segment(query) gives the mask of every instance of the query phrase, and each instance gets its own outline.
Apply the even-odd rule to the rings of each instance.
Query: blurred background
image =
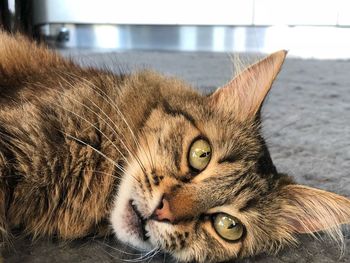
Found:
[[[125,50],[203,51],[228,52],[256,52],[269,53],[278,49],[288,49],[290,56],[309,58],[350,58],[350,0],[217,0],[213,1],[187,0],[150,0],[146,1],[136,0],[73,0],[0,0],[1,24],[7,30],[21,30],[39,39],[46,41],[53,46],[63,48]]]

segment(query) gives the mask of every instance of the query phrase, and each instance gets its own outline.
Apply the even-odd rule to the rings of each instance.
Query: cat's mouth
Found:
[[[133,221],[132,219],[130,223],[133,224],[133,228],[138,232],[143,241],[147,241],[149,238],[148,233],[145,228],[146,222],[147,224],[147,219],[143,217],[141,213],[138,209],[133,200],[130,200],[129,203],[129,209],[132,211],[133,215]]]

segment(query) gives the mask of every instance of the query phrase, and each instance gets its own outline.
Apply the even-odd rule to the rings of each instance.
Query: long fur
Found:
[[[348,199],[335,194],[295,184],[289,176],[279,173],[274,166],[261,131],[260,109],[283,63],[286,51],[276,52],[241,72],[238,76],[209,96],[200,93],[182,81],[146,71],[129,74],[115,74],[109,71],[82,67],[18,35],[11,36],[0,31],[0,243],[4,242],[13,227],[22,227],[22,233],[34,238],[55,236],[63,240],[71,240],[93,234],[107,234],[112,232],[109,225],[120,240],[143,249],[151,249],[151,253],[166,252],[183,261],[213,262],[255,255],[262,252],[275,252],[286,245],[295,244],[297,234],[325,231],[336,240],[342,242],[339,226],[350,221],[350,205]],[[228,242],[215,231],[211,217],[218,213],[225,213],[238,219],[244,225],[245,235],[235,243]],[[211,160],[203,171],[196,171],[189,166],[188,151],[197,138],[207,139],[212,148]],[[165,213],[171,222],[162,222],[153,216],[162,203],[166,203]],[[145,241],[135,232],[142,224],[149,239]]]

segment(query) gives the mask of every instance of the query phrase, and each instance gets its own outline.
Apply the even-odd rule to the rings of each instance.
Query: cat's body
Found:
[[[62,238],[73,239],[91,234],[99,223],[106,223],[121,175],[118,165],[125,166],[123,155],[129,155],[122,143],[126,144],[131,148],[135,148],[134,141],[128,129],[139,130],[150,109],[149,105],[156,105],[162,96],[180,95],[176,86],[184,86],[180,82],[176,85],[173,81],[164,79],[150,72],[146,72],[130,76],[117,76],[111,73],[88,69],[83,70],[51,53],[44,53],[33,44],[29,44],[23,39],[17,41],[4,34],[1,39],[0,62],[1,67],[0,112],[1,177],[6,197],[2,205],[6,207],[7,224],[11,227],[24,226],[27,233],[42,235],[57,235]],[[198,96],[194,91],[184,89],[179,97]],[[114,161],[116,165],[98,154],[89,145],[97,149]]]
[[[104,226],[111,223],[118,238],[137,247],[148,249],[159,248],[182,260],[214,261],[256,254],[265,251],[273,251],[294,241],[294,233],[311,232],[328,229],[349,221],[349,200],[331,193],[292,184],[291,178],[276,171],[260,132],[260,111],[261,105],[284,59],[285,52],[277,53],[247,71],[211,96],[204,96],[180,81],[163,77],[151,72],[145,72],[129,75],[116,75],[109,72],[82,68],[18,36],[12,37],[0,32],[0,242],[5,241],[12,228],[20,227],[24,233],[34,236],[57,236],[63,239],[74,239],[104,231]],[[223,214],[233,216],[243,227],[239,237],[232,242],[220,236],[215,220]],[[189,150],[196,141],[208,141],[210,158],[203,168],[193,169]],[[241,86],[246,88],[233,90],[233,86]],[[251,85],[255,90],[248,90]]]

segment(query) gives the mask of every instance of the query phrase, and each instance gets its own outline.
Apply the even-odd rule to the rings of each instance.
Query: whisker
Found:
[[[92,170],[84,170],[87,172],[91,172],[95,173],[104,174],[109,176],[114,177],[119,179],[123,177],[120,176],[117,176],[110,173],[100,171]],[[124,171],[125,173],[125,170]]]
[[[64,72],[63,73],[71,77],[75,77],[91,85],[86,85],[89,87],[94,91],[96,92],[97,91],[92,88],[94,88],[101,92],[104,96],[103,96],[97,92],[97,96],[98,95],[111,106],[114,108],[128,128],[135,143],[139,149],[143,149],[140,144],[134,132],[130,126],[124,115],[116,103],[112,101],[106,92],[97,86],[92,82],[75,74]],[[67,83],[71,85],[69,82]],[[147,153],[146,156],[148,158]]]
[[[147,262],[148,263],[152,261],[156,255],[160,253],[160,249],[156,250],[158,251],[154,251],[156,252],[151,256]]]
[[[149,157],[150,157],[150,160],[151,170],[154,170],[155,169],[155,165],[152,155],[150,148],[149,143],[147,136],[144,136],[146,143],[147,148]]]
[[[89,147],[96,152],[102,156],[107,160],[109,161],[115,166],[122,171],[125,172],[124,167],[121,166],[106,155],[89,144],[67,133],[63,131],[59,131],[61,132],[66,136],[88,147]]]
[[[105,253],[109,255],[112,259],[113,259],[117,258],[108,251],[107,250],[106,248],[102,248]],[[123,259],[119,259],[122,260],[123,262]]]
[[[57,106],[73,114],[79,118],[83,120],[89,124],[103,135],[114,147],[122,156],[126,162],[130,164],[126,158],[125,155],[123,155],[117,146],[110,140],[108,136],[104,133],[94,124],[89,121],[85,118],[74,112],[67,109],[56,103],[53,103]],[[60,130],[60,132],[64,133],[65,134],[72,139],[74,139],[85,145],[90,147],[101,155],[107,159],[112,160],[112,159],[103,154],[102,153],[102,152],[98,150],[89,144],[71,135]],[[119,169],[123,172],[125,173],[126,171],[123,167],[118,164],[118,170]],[[114,160],[113,162],[115,164],[117,164]]]
[[[99,243],[111,249],[126,255],[137,256],[139,256],[143,254],[141,253],[132,253],[121,250],[108,244],[98,241],[98,243]]]
[[[149,259],[150,254],[152,257],[153,253],[157,252],[158,248],[156,246],[155,248],[151,250],[144,255],[138,258],[132,259],[128,260],[130,259],[126,259],[123,261],[128,262],[141,262],[146,260]]]
[[[126,139],[123,133],[121,132],[120,132],[119,128],[107,114],[95,103],[90,99],[88,97],[87,99],[105,115],[119,132],[119,135],[111,126],[111,125],[96,112],[89,107],[83,103],[70,96],[65,94],[62,92],[55,90],[54,91],[59,93],[66,97],[75,101],[82,106],[87,109],[95,115],[100,119],[111,129],[114,134],[118,136],[123,136],[125,140]],[[145,174],[146,170],[140,159],[138,158],[136,154],[132,152],[132,151],[124,142],[120,137],[119,141],[123,144],[124,148],[128,151],[129,155],[135,159]],[[72,87],[75,87],[72,84],[67,81],[68,80],[63,79],[66,83]],[[119,153],[123,155],[123,156],[126,161],[130,166],[130,164],[124,155],[119,151]],[[60,82],[61,88],[63,88],[62,84]]]
[[[102,134],[115,148],[122,156],[125,161],[128,162],[127,158],[126,157],[115,144],[112,140],[110,140],[108,136],[104,133],[94,124],[85,118],[79,115],[72,111],[67,109],[56,103],[54,103],[54,104],[63,109],[69,112],[82,119],[88,123]],[[106,121],[97,114],[97,113],[87,106],[79,101],[57,90],[52,89],[53,91],[62,95],[68,98],[73,100],[96,115],[99,118],[106,123],[110,127],[112,131],[114,131]]]
[[[114,126],[118,131],[120,131],[118,126],[115,123],[97,104],[87,97],[86,97],[92,104],[100,110],[100,112],[104,114],[107,118]],[[64,78],[60,76],[61,80],[62,80],[67,84],[74,88],[74,87],[69,81]],[[121,139],[121,141],[126,149],[129,151],[129,148],[125,145],[123,141]],[[124,139],[126,139],[123,133],[121,131],[119,135],[120,135],[124,137]],[[104,96],[103,98],[99,93],[97,93],[99,96],[105,100]],[[77,101],[78,103],[83,104],[78,101]],[[95,91],[93,88],[92,90],[95,92]],[[91,110],[92,111],[91,108],[87,107]],[[90,88],[89,84],[88,87]],[[66,94],[61,93],[64,95]],[[94,110],[93,112],[96,113]],[[85,105],[84,105],[84,106],[88,107]],[[111,105],[110,102],[109,104]],[[91,84],[93,84],[92,82]],[[130,152],[129,153],[130,155]]]
[[[145,258],[149,255],[153,253],[156,249],[157,248],[154,248],[152,249],[144,254],[142,254],[142,252],[140,257],[128,260],[127,261],[135,262],[144,260],[144,258]]]
[[[14,140],[16,141],[15,145],[20,145],[24,144],[20,141],[19,141],[14,137],[0,131],[0,134],[4,137],[6,137],[12,140],[12,141]],[[80,140],[80,144],[81,143],[92,148],[93,148],[94,151],[98,151],[98,154],[103,155],[104,158],[108,159],[108,157],[103,154],[95,148],[91,146],[91,145],[84,142]],[[97,173],[101,173],[112,176],[118,178],[120,177],[104,172],[92,170],[86,170],[84,171],[89,171]],[[126,172],[124,168],[118,164],[117,168],[123,172],[125,173]],[[117,163],[113,161],[113,160],[109,158],[110,160],[108,161],[112,161],[115,166],[117,165]],[[40,153],[36,153],[37,156],[46,157],[43,155],[37,155]],[[17,127],[16,129],[20,132],[21,132]],[[59,131],[63,133],[65,132]],[[68,136],[72,137],[71,135]]]

